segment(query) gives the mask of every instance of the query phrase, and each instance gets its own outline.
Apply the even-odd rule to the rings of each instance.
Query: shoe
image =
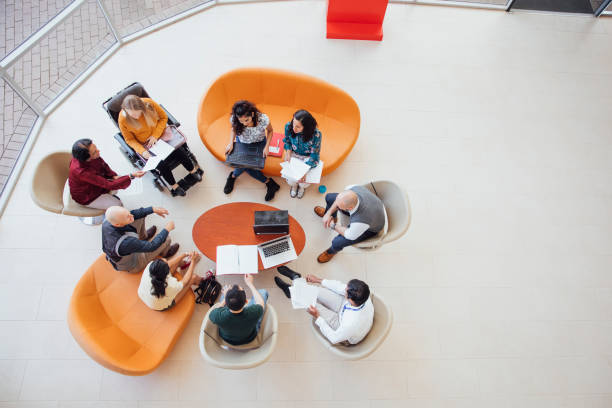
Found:
[[[190,173],[184,178],[186,178],[194,180],[193,183],[194,184],[198,182],[202,181],[202,176],[198,171],[194,171],[196,172]]]
[[[297,184],[293,186],[292,186],[290,190],[290,196],[293,198],[295,198],[298,192],[298,186]]]
[[[277,285],[283,292],[286,296],[286,297],[290,299],[291,297],[290,291],[289,288],[290,285],[288,284],[278,277],[274,277],[274,280]]]
[[[229,175],[226,181],[226,183],[223,190],[225,194],[229,194],[233,191],[234,185],[236,179],[233,175],[233,170]]]
[[[317,257],[317,261],[320,263],[324,263],[328,262],[333,258],[335,254],[331,253],[330,253],[326,250]]]
[[[269,201],[273,199],[275,195],[275,194],[280,188],[280,186],[271,178],[269,178],[268,182],[265,183],[267,187],[267,191],[265,197],[265,201]]]
[[[146,233],[145,240],[149,240],[155,236],[157,229],[157,227],[156,226],[152,226],[146,230]]]
[[[296,278],[301,278],[301,274],[298,273],[285,266],[279,266],[277,269],[278,272],[283,275],[293,280],[298,279]]]
[[[297,194],[297,198],[300,199],[304,196],[305,190],[302,186],[298,187]]]
[[[204,173],[203,169],[201,167],[198,167],[197,171],[196,169],[196,172],[200,177],[201,180]]]
[[[179,244],[177,243],[173,243],[168,249],[163,257],[164,258],[169,258],[176,254],[177,253],[179,248]]]
[[[179,187],[170,190],[171,194],[173,197],[178,196],[184,196],[186,195],[186,191],[179,185]]]
[[[319,217],[323,217],[325,214],[325,208],[320,206],[315,206],[314,209],[315,214],[319,216]]]

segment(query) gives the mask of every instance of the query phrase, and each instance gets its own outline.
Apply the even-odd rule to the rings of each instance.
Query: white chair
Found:
[[[252,342],[243,345],[235,346],[224,341],[219,335],[217,326],[210,321],[209,317],[211,310],[208,311],[203,320],[199,338],[199,344],[200,352],[205,361],[215,366],[226,369],[245,369],[255,367],[263,363],[269,359],[275,349],[278,337],[278,319],[274,308],[269,304],[267,304],[261,326],[257,336]]]
[[[409,227],[411,220],[411,211],[409,202],[407,196],[395,182],[382,180],[364,184],[363,186],[379,197],[383,203],[385,208],[385,224],[383,229],[376,236],[369,238],[354,245],[354,247],[367,250],[373,250],[385,244],[396,240],[405,234]],[[349,217],[340,211],[338,213],[338,223],[343,226],[348,226],[349,222]]]
[[[328,339],[324,336],[314,322],[314,318],[312,321],[312,328],[316,338],[322,343],[327,350],[341,358],[348,360],[357,360],[365,358],[376,350],[383,342],[390,330],[393,320],[393,314],[391,309],[380,296],[372,293],[371,297],[374,309],[374,315],[372,328],[365,338],[359,344],[348,346],[331,344]]]
[[[81,221],[88,225],[96,225],[102,223],[105,210],[94,209],[78,204],[71,198],[69,193],[65,193],[69,171],[70,161],[72,157],[71,153],[67,152],[56,152],[48,155],[39,162],[37,166],[32,180],[31,189],[31,196],[34,202],[43,209],[55,213],[79,217]]]

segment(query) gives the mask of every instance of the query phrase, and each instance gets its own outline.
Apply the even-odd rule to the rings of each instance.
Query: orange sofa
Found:
[[[356,142],[360,128],[360,111],[354,99],[344,91],[324,81],[302,74],[273,69],[259,68],[244,68],[231,71],[218,78],[210,87],[201,100],[198,112],[198,128],[201,139],[207,148],[218,160],[225,161],[225,148],[228,142],[231,128],[229,120],[232,106],[238,100],[245,99],[255,103],[259,110],[269,116],[275,133],[284,134],[284,125],[292,119],[293,113],[299,109],[308,110],[315,118],[322,133],[321,159],[324,163],[323,175],[330,173],[338,167],[347,156]],[[263,172],[268,175],[280,176],[282,158],[268,156]]]
[[[195,305],[193,292],[189,291],[181,301],[170,310],[162,312],[149,309],[138,297],[137,291],[142,275],[115,271],[102,254],[89,268],[77,284],[72,296],[68,312],[68,322],[71,333],[82,348],[97,362],[109,369],[127,375],[143,375],[151,372],[160,365],[170,352],[191,318]]]

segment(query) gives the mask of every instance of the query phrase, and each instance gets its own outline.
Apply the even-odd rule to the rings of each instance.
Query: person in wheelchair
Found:
[[[118,124],[126,143],[145,159],[150,157],[149,149],[161,138],[166,139],[172,138],[173,129],[166,126],[168,117],[164,110],[154,101],[148,98],[141,98],[135,95],[127,95],[121,105],[122,109],[118,116]],[[158,164],[157,169],[165,180],[170,186],[172,196],[185,196],[189,186],[201,181],[203,172],[198,165],[193,163],[188,154],[183,149],[177,148],[165,159]],[[179,161],[189,173],[186,177],[177,183],[172,173],[172,169],[170,165],[172,161]]]

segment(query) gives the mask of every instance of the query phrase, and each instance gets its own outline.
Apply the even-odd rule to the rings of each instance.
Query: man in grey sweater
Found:
[[[344,248],[367,239],[376,235],[384,228],[385,220],[384,204],[377,196],[364,187],[355,185],[347,187],[342,193],[330,193],[325,196],[326,208],[319,206],[314,207],[314,213],[323,218],[323,227],[332,229],[338,233],[327,250],[320,254],[317,259],[319,263],[329,262],[333,256]],[[338,225],[336,219],[337,211],[341,211],[351,218],[348,227]]]

